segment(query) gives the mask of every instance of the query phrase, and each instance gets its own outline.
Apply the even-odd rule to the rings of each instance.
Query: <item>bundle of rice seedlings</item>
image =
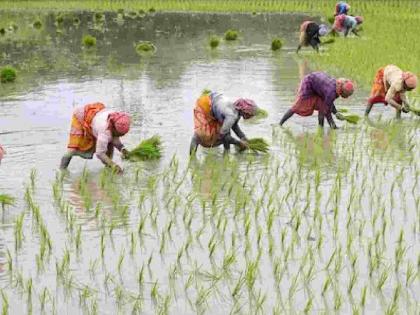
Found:
[[[132,150],[128,152],[128,154],[127,158],[132,161],[146,160],[157,159],[161,157],[161,149],[162,151],[161,142],[161,138],[156,135],[148,139],[143,140],[137,147]]]
[[[210,38],[209,44],[211,48],[215,48],[219,46],[220,40],[218,37],[214,36]]]
[[[225,40],[232,41],[237,39],[238,37],[238,32],[235,30],[230,29],[225,32]]]
[[[141,41],[135,47],[138,54],[153,52],[156,50],[156,46],[152,43],[149,41]]]
[[[273,40],[271,45],[271,49],[274,51],[281,49],[281,48],[283,45],[283,43],[281,39],[277,38],[276,38],[274,39]]]
[[[83,45],[88,48],[90,48],[94,46],[96,46],[96,38],[90,35],[85,35],[82,40]]]
[[[255,118],[264,118],[268,117],[268,112],[265,110],[261,108],[258,108],[256,113]]]
[[[12,67],[8,66],[3,68],[0,70],[0,82],[5,83],[10,82],[14,82],[16,79],[16,75],[17,77],[16,70]]]
[[[339,108],[336,110],[340,113],[346,113],[350,111],[346,108],[344,107],[343,107]]]
[[[267,153],[269,150],[269,146],[267,142],[262,138],[252,138],[247,141],[249,147],[249,151],[250,150],[254,152],[258,152]]]
[[[342,114],[342,116],[344,119],[346,121],[352,124],[357,124],[358,122],[361,118],[359,115],[350,113],[348,114]]]
[[[335,42],[335,39],[334,38],[330,38],[324,41],[322,41],[323,46],[325,44],[331,44]]]
[[[420,116],[420,106],[410,106],[409,110],[413,113],[419,116]]]

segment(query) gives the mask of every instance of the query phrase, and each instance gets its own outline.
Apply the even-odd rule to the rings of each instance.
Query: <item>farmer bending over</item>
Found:
[[[407,113],[409,110],[409,105],[405,93],[406,91],[410,91],[416,88],[417,84],[417,76],[410,72],[405,72],[395,65],[387,65],[377,71],[371,91],[366,110],[365,115],[368,116],[372,108],[374,103],[382,103],[385,105],[391,104],[396,110],[396,117],[401,118],[401,111]]]
[[[345,14],[347,15],[350,8],[350,5],[343,1],[341,1],[337,3],[335,8],[335,12],[334,16],[340,15],[341,14]]]
[[[94,154],[107,166],[116,169],[117,172],[122,173],[122,168],[112,161],[114,147],[118,149],[124,156],[128,153],[121,142],[120,137],[126,134],[130,128],[130,118],[128,114],[123,112],[117,112],[106,109],[103,103],[94,103],[76,108],[73,113],[71,124],[70,136],[67,153],[62,158],[60,168],[66,170],[73,156],[79,156],[85,159],[92,159]]]
[[[314,72],[305,76],[301,81],[296,100],[293,106],[286,112],[281,120],[280,125],[282,125],[295,113],[301,116],[311,116],[315,110],[318,111],[318,120],[320,128],[324,126],[324,118],[326,118],[331,128],[338,129],[331,114],[335,114],[338,119],[342,120],[343,116],[336,110],[334,102],[339,96],[346,98],[353,94],[354,88],[352,81],[343,78],[337,79],[333,78],[322,72]]]
[[[318,52],[319,50],[320,36],[325,36],[328,32],[327,26],[323,24],[319,25],[317,23],[310,21],[306,21],[301,24],[300,28],[300,32],[299,45],[296,52],[298,53],[301,47],[305,47],[309,45]]]
[[[333,27],[334,31],[339,32],[343,32],[345,37],[347,37],[350,32],[351,32],[357,36],[358,36],[357,26],[363,23],[363,19],[364,20],[362,16],[357,16],[355,17],[343,14],[342,14],[335,17],[335,21]]]
[[[194,134],[191,141],[190,148],[190,155],[196,152],[198,145],[205,147],[215,147],[223,144],[226,153],[232,144],[238,146],[242,151],[248,147],[246,136],[239,127],[239,121],[241,117],[248,119],[256,115],[258,107],[253,100],[240,98],[235,101],[231,101],[220,93],[203,94],[197,101],[194,110]],[[240,141],[231,136],[231,129],[238,136]]]

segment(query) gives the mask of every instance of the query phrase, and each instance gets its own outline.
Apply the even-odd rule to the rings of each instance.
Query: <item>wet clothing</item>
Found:
[[[109,122],[108,117],[114,112],[106,109],[103,103],[95,103],[79,107],[75,109],[73,114],[68,148],[72,150],[81,153],[79,155],[85,158],[92,158],[94,153],[98,155],[105,154],[109,151],[108,145],[111,143],[120,150],[123,146],[118,136],[114,138],[109,127]]]
[[[320,28],[318,24],[314,22],[310,21],[304,21],[300,27],[300,31],[299,46],[305,46],[312,45],[310,46],[317,50],[318,46],[320,43],[319,34]]]
[[[235,103],[219,93],[212,93],[209,95],[202,95],[197,101],[194,110],[194,134],[193,141],[205,147],[210,147],[217,146],[223,143],[227,146],[230,144],[239,144],[240,141],[237,140],[230,135],[230,130],[233,130],[240,139],[247,139],[238,124],[240,117],[239,111],[235,107]]]
[[[382,103],[386,105],[389,104],[387,100],[392,99],[401,105],[405,98],[404,84],[403,75],[403,71],[395,65],[388,65],[388,66],[381,68],[377,71],[368,102],[369,106],[375,103]]]
[[[352,16],[349,16],[344,14],[340,14],[335,17],[335,20],[333,28],[338,32],[343,32],[347,35],[350,32],[356,29],[358,22],[356,18]]]
[[[323,72],[314,72],[305,76],[301,82],[296,100],[291,110],[295,113],[304,116],[309,116],[313,114],[314,110],[316,110],[324,115],[328,118],[331,117],[331,113],[336,113],[337,111],[335,107],[334,102],[338,96],[336,90],[336,79],[329,76]]]
[[[347,14],[350,7],[347,3],[343,2],[340,2],[336,4],[335,15],[346,14]]]

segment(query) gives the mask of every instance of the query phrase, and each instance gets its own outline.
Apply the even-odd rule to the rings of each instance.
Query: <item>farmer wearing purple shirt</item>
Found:
[[[346,98],[353,94],[354,88],[352,81],[343,78],[337,79],[333,78],[322,72],[314,72],[305,76],[301,82],[296,100],[292,108],[286,112],[281,120],[280,125],[282,125],[295,113],[301,116],[311,116],[316,109],[318,112],[318,118],[319,124],[322,128],[326,117],[331,128],[336,129],[337,127],[332,117],[332,113],[335,114],[338,119],[342,120],[343,118],[340,113],[338,113],[334,105],[334,101],[340,96]]]

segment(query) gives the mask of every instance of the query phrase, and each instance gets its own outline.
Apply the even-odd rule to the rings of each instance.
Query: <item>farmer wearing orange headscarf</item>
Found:
[[[256,115],[258,108],[254,101],[248,99],[240,98],[235,101],[229,99],[219,93],[205,93],[197,101],[194,110],[194,134],[191,141],[190,148],[190,154],[195,153],[199,145],[206,147],[215,147],[223,144],[226,153],[230,148],[231,144],[238,146],[242,151],[248,147],[247,138],[240,128],[238,123],[241,117],[248,119]],[[238,136],[240,140],[236,139],[231,136],[231,129]]]
[[[325,118],[326,118],[331,128],[337,129],[337,127],[332,116],[333,113],[338,119],[342,120],[343,118],[341,114],[335,109],[334,101],[339,97],[347,98],[353,94],[354,88],[352,81],[342,78],[336,79],[323,72],[312,72],[303,78],[300,84],[297,97],[294,104],[284,115],[279,124],[282,125],[296,113],[301,116],[311,116],[315,110],[318,111],[318,118],[319,126],[323,128]]]
[[[122,168],[112,161],[114,147],[118,149],[124,156],[128,153],[119,138],[124,135],[130,130],[130,117],[127,113],[121,112],[116,112],[105,108],[104,104],[100,103],[94,103],[82,106],[75,109],[72,118],[70,134],[67,153],[62,158],[60,168],[66,170],[73,156],[79,156],[86,159],[92,159],[94,154],[107,166],[113,168],[121,174]]]
[[[401,111],[407,113],[409,110],[409,105],[405,93],[407,91],[411,91],[417,87],[417,76],[410,72],[405,72],[395,65],[388,65],[385,67],[381,68],[377,71],[368,102],[365,114],[367,117],[375,103],[382,103],[385,105],[391,104],[396,110],[396,117],[401,118]]]

